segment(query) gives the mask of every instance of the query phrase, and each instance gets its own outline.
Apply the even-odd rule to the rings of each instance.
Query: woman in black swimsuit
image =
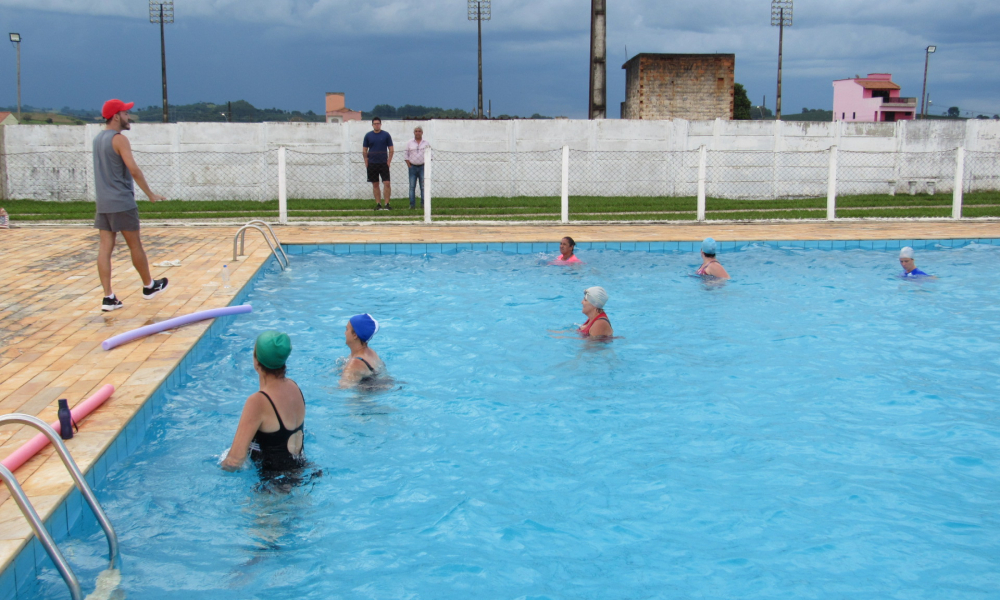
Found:
[[[376,352],[369,347],[368,343],[378,330],[378,323],[368,313],[352,316],[345,328],[345,343],[352,351],[344,366],[340,382],[340,387],[349,387],[361,384],[372,383],[384,370],[384,364]]]
[[[263,475],[293,469],[303,466],[303,434],[305,411],[304,397],[296,383],[285,376],[286,362],[291,350],[291,342],[286,334],[275,331],[266,331],[257,338],[254,351],[254,367],[259,377],[259,391],[252,394],[247,398],[231,448],[222,463],[222,468],[230,471],[239,469],[248,455]]]

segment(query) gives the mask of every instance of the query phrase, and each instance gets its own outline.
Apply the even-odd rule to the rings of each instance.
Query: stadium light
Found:
[[[169,119],[167,92],[167,82],[165,52],[164,25],[174,23],[174,4],[173,0],[149,0],[149,14],[150,22],[156,24],[160,24],[161,44],[161,57],[162,79],[163,103],[163,122],[167,123]]]
[[[782,65],[783,29],[786,26],[792,26],[793,22],[793,0],[772,0],[771,5],[771,26],[779,26],[779,42],[778,65],[777,92],[775,118],[777,120],[781,120]]]
[[[21,37],[19,33],[10,33],[9,36],[10,42],[15,45],[17,52],[17,107],[18,105],[17,116],[19,122],[21,119],[21,84],[20,49]]]
[[[929,107],[929,100],[927,100],[927,95],[926,91],[927,87],[927,78],[929,62],[929,54],[936,52],[936,45],[930,45],[926,47],[925,58],[925,68],[923,86],[921,98],[920,119],[926,119],[926,112]]]
[[[487,21],[491,20],[491,0],[467,0],[467,8],[468,20],[473,20],[477,21],[478,38],[478,99],[477,118],[483,119],[483,95],[482,72],[482,48],[481,23],[485,20]]]

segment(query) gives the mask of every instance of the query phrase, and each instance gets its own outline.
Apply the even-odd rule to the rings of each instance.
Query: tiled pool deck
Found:
[[[141,434],[129,437],[126,427],[149,416],[148,400],[212,323],[203,322],[104,351],[99,344],[108,337],[154,322],[189,313],[229,305],[271,253],[257,234],[246,236],[247,257],[231,262],[233,227],[166,227],[144,229],[143,238],[151,263],[180,259],[182,267],[153,267],[153,277],[170,277],[169,289],[151,302],[140,299],[138,280],[123,242],[116,248],[114,285],[126,308],[110,313],[99,312],[101,290],[95,266],[97,235],[93,229],[55,228],[0,229],[0,414],[19,412],[36,415],[48,422],[55,420],[58,398],[68,398],[71,407],[109,383],[117,388],[110,400],[81,423],[80,432],[66,445],[91,481],[100,480],[113,455],[123,458],[141,441]],[[289,226],[275,230],[293,257],[325,245],[339,244],[334,251],[356,253],[447,252],[465,249],[522,252],[550,251],[562,235],[573,235],[583,251],[592,246],[644,251],[695,250],[694,242],[710,235],[722,243],[722,252],[737,245],[726,242],[812,241],[802,246],[824,248],[895,248],[908,242],[921,247],[921,240],[955,240],[957,244],[1000,237],[1000,221],[947,222],[943,221],[895,222],[868,221],[825,223],[632,225],[364,226]],[[49,446],[14,473],[58,541],[82,506],[67,471]],[[10,597],[46,557],[36,541],[32,552],[20,552],[34,536],[5,487],[0,489],[0,600]],[[6,457],[36,432],[26,428],[6,427],[0,431],[0,458]],[[219,276],[223,264],[230,264],[232,286],[223,289]],[[86,591],[94,582],[81,582]]]

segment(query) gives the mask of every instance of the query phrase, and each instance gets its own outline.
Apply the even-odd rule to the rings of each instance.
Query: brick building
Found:
[[[621,119],[664,119],[713,120],[717,118],[731,120],[734,112],[735,54],[660,54],[642,53],[633,57],[621,67],[626,70],[626,101],[621,103]]]

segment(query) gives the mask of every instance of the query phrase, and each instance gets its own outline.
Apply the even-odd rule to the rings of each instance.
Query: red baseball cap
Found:
[[[102,110],[102,115],[104,119],[109,119],[119,112],[130,110],[134,105],[134,102],[126,103],[118,99],[111,99],[104,103]]]

